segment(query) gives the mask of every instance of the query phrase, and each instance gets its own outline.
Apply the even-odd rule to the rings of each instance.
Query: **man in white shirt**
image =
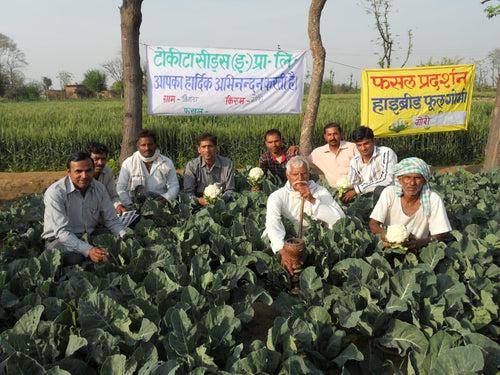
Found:
[[[94,163],[94,178],[105,186],[108,193],[112,201],[118,215],[123,214],[126,210],[123,204],[121,204],[118,194],[116,190],[116,185],[114,179],[113,172],[110,167],[106,165],[109,152],[108,147],[100,143],[93,142],[89,145],[88,150],[90,156]]]
[[[300,216],[300,209],[302,197],[305,201],[304,206],[304,214],[314,220],[322,220],[330,229],[339,218],[346,217],[341,208],[335,201],[327,189],[309,180],[309,165],[306,159],[301,156],[297,156],[290,159],[287,164],[286,171],[287,181],[284,187],[277,190],[270,195],[267,202],[266,221],[266,226],[263,236],[267,235],[270,240],[272,251],[281,255],[281,265],[291,273],[293,269],[282,254],[286,232],[282,220],[283,216],[297,224]],[[306,220],[304,227],[308,226]]]
[[[76,265],[88,258],[93,262],[102,262],[108,260],[108,253],[104,249],[96,247],[81,239],[84,234],[91,235],[101,220],[106,228],[116,235],[125,237],[125,230],[118,218],[108,194],[103,184],[93,179],[94,164],[88,153],[80,152],[71,156],[67,163],[67,176],[53,183],[44,194],[44,230],[41,237],[45,240],[47,250],[58,248],[63,248],[63,265]]]
[[[390,246],[385,236],[385,228],[390,225],[398,224],[405,225],[410,235],[409,240],[403,245],[410,249],[418,249],[427,245],[431,240],[443,240],[446,233],[450,232],[451,228],[442,199],[434,192],[429,189],[428,182],[430,175],[430,168],[424,161],[418,158],[413,157],[404,159],[395,166],[396,185],[385,188],[382,193],[370,216],[369,227],[372,232],[380,236],[386,247]]]
[[[352,201],[357,196],[369,193],[374,193],[374,201],[376,202],[384,187],[393,183],[393,171],[397,161],[397,157],[394,151],[386,146],[375,146],[373,130],[367,127],[361,126],[353,134],[353,140],[359,153],[350,162],[348,178],[352,188],[342,195],[342,199],[345,203]]]
[[[338,179],[348,176],[349,164],[351,159],[357,154],[355,143],[347,142],[342,140],[342,131],[340,125],[336,123],[329,123],[323,127],[323,136],[326,144],[313,150],[308,159],[313,170],[323,173],[328,183],[332,187],[336,187]]]
[[[136,145],[138,150],[123,162],[120,172],[117,184],[117,191],[121,201],[125,206],[129,206],[133,203],[132,199],[134,192],[137,188],[146,193],[150,193],[161,196],[164,200],[169,201],[175,200],[179,192],[179,184],[175,167],[171,159],[161,154],[156,145],[156,137],[155,133],[149,130],[142,130],[139,134]]]

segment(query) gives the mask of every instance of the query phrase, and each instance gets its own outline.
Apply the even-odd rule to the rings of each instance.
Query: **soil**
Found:
[[[5,207],[9,202],[30,194],[41,193],[55,181],[63,177],[67,173],[64,171],[41,171],[39,172],[26,172],[18,173],[0,172],[0,208]],[[480,171],[481,165],[471,165],[469,166],[462,166],[444,167],[436,168],[438,171],[443,172],[449,171],[454,172],[461,168],[462,168],[474,173]]]

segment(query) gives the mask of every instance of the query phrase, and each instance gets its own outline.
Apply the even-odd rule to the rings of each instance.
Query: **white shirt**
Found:
[[[171,159],[164,156],[162,156],[157,158],[152,164],[150,172],[148,171],[144,162],[141,162],[141,166],[145,179],[146,183],[145,187],[147,192],[152,192],[160,195],[170,201],[176,199],[179,192],[179,184],[175,167]],[[129,205],[133,203],[131,197],[132,192],[129,189],[131,177],[132,163],[132,156],[125,159],[122,165],[117,183],[117,192],[123,205]]]
[[[406,226],[409,232],[413,234],[418,239],[426,238],[430,235],[435,235],[450,232],[451,228],[443,202],[440,196],[431,190],[430,199],[430,214],[427,218],[423,212],[422,205],[413,215],[408,216],[403,212],[401,204],[401,197],[396,196],[394,186],[390,186],[384,189],[370,216],[373,219],[381,223],[385,226],[396,224],[402,224]]]
[[[104,185],[93,178],[84,195],[75,187],[68,175],[52,184],[46,191],[44,195],[44,230],[41,238],[51,240],[58,239],[64,246],[66,250],[78,252],[87,257],[90,250],[93,246],[86,242],[79,239],[78,235],[86,233],[91,234],[101,219],[103,220],[105,225],[114,235],[125,236],[125,231],[117,215]]]
[[[387,147],[381,146],[382,147],[374,146],[374,150],[372,156],[368,162],[364,163],[360,154],[354,156],[350,163],[348,178],[354,189],[358,195],[367,194],[365,193],[373,192],[377,186],[387,186],[393,184],[394,174],[394,168],[397,162],[397,156],[393,150]]]
[[[267,201],[266,222],[266,227],[262,237],[267,235],[270,240],[272,249],[275,253],[283,248],[286,232],[282,220],[282,215],[297,224],[299,219],[300,214],[301,198],[300,193],[291,188],[289,182],[286,182],[285,186],[277,190],[270,195]],[[345,216],[343,211],[333,198],[326,188],[318,185],[314,181],[309,181],[309,186],[311,193],[316,200],[314,205],[306,200],[304,206],[304,214],[315,220],[320,220],[324,222],[331,228],[336,221]],[[307,226],[306,220],[303,227]]]

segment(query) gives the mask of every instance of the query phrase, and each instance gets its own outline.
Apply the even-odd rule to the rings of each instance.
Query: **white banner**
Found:
[[[303,101],[305,61],[305,51],[287,52],[283,51],[224,49],[210,49],[157,46],[147,46],[148,76],[148,114],[183,115],[251,114],[281,114],[300,113]]]

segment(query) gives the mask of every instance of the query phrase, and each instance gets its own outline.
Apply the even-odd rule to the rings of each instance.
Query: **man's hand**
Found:
[[[357,195],[356,191],[354,189],[350,189],[352,190],[349,190],[345,193],[343,194],[342,199],[342,200],[344,203],[348,203],[355,199],[355,198]]]
[[[127,211],[127,210],[124,205],[120,204],[115,208],[115,209],[118,215],[120,216]]]
[[[301,197],[313,204],[317,201],[316,200],[313,196],[310,191],[309,186],[307,181],[295,181],[297,182],[293,183],[293,188],[300,193]]]
[[[407,240],[403,245],[409,249],[410,250],[415,250],[428,245],[431,242],[432,238],[430,237],[425,238],[421,239],[416,239],[414,235],[410,234]]]
[[[89,251],[89,257],[92,262],[96,263],[103,262],[108,260],[109,254],[103,249],[96,247],[92,247]]]
[[[299,155],[300,149],[299,151],[299,146],[295,145],[293,145],[289,147],[286,152],[287,157],[290,158],[294,156]]]
[[[282,267],[288,272],[291,274],[289,275],[294,275],[294,270],[299,269],[301,268],[302,264],[297,262],[284,251],[282,248],[279,252],[281,258],[280,262]]]
[[[208,204],[207,200],[203,197],[199,197],[201,198],[197,198],[198,204],[202,205],[200,206],[204,206],[208,205]]]

